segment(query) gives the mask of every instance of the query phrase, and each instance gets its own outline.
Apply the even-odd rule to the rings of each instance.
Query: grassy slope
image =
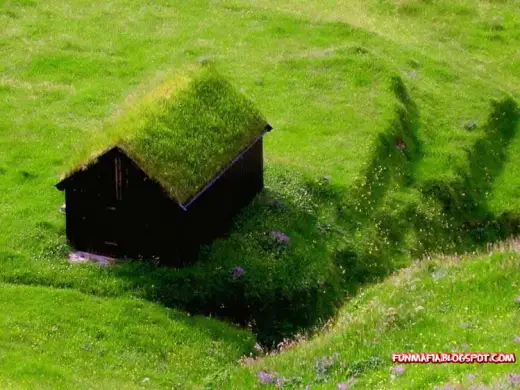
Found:
[[[246,289],[261,302],[267,300],[256,291],[266,291],[275,302],[280,294],[295,295],[309,286],[316,291],[331,270],[326,250],[316,231],[316,215],[309,215],[307,190],[278,181],[279,171],[298,178],[303,173],[315,176],[334,174],[335,180],[344,185],[356,179],[370,153],[372,143],[393,118],[394,96],[389,88],[393,72],[377,61],[373,54],[356,48],[375,37],[347,26],[324,23],[313,23],[281,14],[231,7],[224,3],[209,9],[204,1],[173,6],[166,2],[144,7],[128,2],[105,3],[55,1],[50,3],[6,3],[2,17],[1,49],[8,53],[2,60],[2,96],[0,132],[0,186],[5,189],[0,207],[3,230],[0,240],[3,276],[6,281],[75,287],[88,292],[104,290],[123,285],[140,290],[150,288],[141,281],[154,278],[155,270],[108,272],[100,279],[96,269],[66,271],[63,217],[56,211],[63,198],[52,186],[77,146],[99,128],[99,122],[112,113],[128,94],[134,94],[140,84],[152,83],[169,69],[196,61],[201,56],[213,57],[222,72],[257,103],[277,130],[266,142],[266,158],[271,172],[267,179],[277,194],[288,189],[298,202],[284,215],[256,209],[247,229],[239,231],[237,238],[216,251],[216,261],[204,271],[222,281],[222,272],[237,264],[247,267],[259,282]],[[270,230],[283,230],[292,236],[294,250],[283,263],[259,248],[257,238]],[[159,294],[170,302],[179,302],[177,294],[189,290],[191,282],[183,278],[179,289],[169,289],[167,285],[178,284],[174,276]],[[300,264],[296,272],[302,276],[299,286],[287,271]],[[211,287],[204,293],[220,307],[222,303]],[[277,58],[272,55],[272,47],[284,47]],[[192,298],[185,306],[200,309]],[[206,277],[198,285],[204,285],[212,278]]]
[[[234,364],[243,353],[252,350],[254,341],[248,332],[237,330],[211,319],[190,316],[136,299],[120,299],[96,298],[69,290],[1,284],[0,289],[0,304],[2,308],[0,340],[0,388],[94,389],[125,388],[184,388],[199,387],[207,377]]]
[[[520,54],[517,49],[519,42],[520,15],[517,11],[519,1],[427,1],[415,0],[399,1],[385,0],[377,2],[351,1],[338,4],[334,1],[310,2],[261,0],[253,3],[265,9],[281,11],[317,22],[345,23],[376,34],[387,42],[383,45],[378,45],[377,52],[384,60],[391,62],[395,70],[404,76],[419,110],[418,122],[416,131],[423,147],[421,160],[415,163],[414,172],[417,182],[443,178],[448,181],[453,179],[463,171],[468,170],[469,162],[466,153],[471,151],[472,145],[482,134],[469,134],[460,130],[465,122],[473,118],[482,127],[487,121],[490,100],[498,97],[501,90],[517,99],[520,95],[517,81],[520,67]],[[518,197],[510,198],[516,191],[517,186],[511,186],[512,178],[519,175],[518,165],[513,163],[519,156],[517,139],[502,146],[508,150],[509,159],[496,174],[500,178],[492,185],[494,190],[489,196],[492,210],[496,213],[518,210]],[[389,42],[398,43],[399,52],[392,51]]]
[[[265,358],[249,366],[235,369],[215,387],[220,388],[267,388],[275,386],[259,385],[255,373],[265,371],[285,379],[290,388],[303,388],[309,384],[314,389],[330,389],[354,376],[357,380],[354,388],[415,389],[429,389],[447,384],[467,386],[479,384],[493,385],[503,389],[508,389],[507,374],[520,372],[520,363],[496,365],[406,365],[404,374],[392,379],[390,357],[393,352],[410,351],[424,352],[475,351],[498,351],[520,353],[520,344],[513,339],[520,331],[520,304],[514,301],[520,290],[520,255],[514,251],[474,257],[447,258],[418,262],[394,275],[383,283],[364,289],[342,309],[335,324],[323,334],[280,354]],[[340,355],[326,373],[319,373],[317,361],[335,354]],[[470,373],[476,375],[473,382],[467,377]]]
[[[1,1],[0,16],[0,190],[0,278],[5,282],[68,287],[103,296],[138,296],[167,305],[226,315],[226,304],[241,313],[253,310],[244,319],[255,329],[284,335],[332,314],[343,295],[369,276],[380,274],[385,262],[404,260],[428,250],[442,250],[443,239],[471,243],[470,237],[456,234],[466,222],[477,227],[469,232],[483,240],[491,239],[480,225],[482,216],[493,221],[507,211],[518,213],[519,142],[517,112],[506,95],[518,100],[518,1],[399,1],[308,2],[263,0],[258,2],[200,1],[176,3],[162,0],[146,6],[129,1],[46,1]],[[53,186],[77,146],[99,129],[99,123],[144,84],[153,84],[170,69],[193,62],[202,57],[213,58],[224,75],[255,101],[276,129],[266,140],[268,203],[262,199],[244,213],[230,240],[217,242],[206,255],[204,264],[182,270],[162,270],[146,265],[129,264],[109,270],[86,266],[72,267],[66,261],[63,217],[56,211],[63,199]],[[444,214],[438,198],[423,195],[431,182],[441,188],[455,187],[454,194],[473,193],[480,208]],[[279,255],[262,247],[265,231],[280,230],[291,236],[291,249]],[[245,277],[237,283],[229,279],[229,269],[237,264],[245,267]],[[394,136],[403,134],[408,146],[404,154],[395,152]],[[479,122],[476,131],[466,131],[461,127],[470,118]],[[495,122],[511,137],[495,132]],[[273,200],[282,200],[283,207],[273,207]],[[492,98],[501,102],[493,113]],[[317,179],[329,175],[331,185]],[[480,174],[490,167],[489,179]],[[259,325],[252,320],[274,322]]]
[[[296,170],[312,176],[329,175],[335,184],[345,188],[354,187],[369,161],[379,134],[391,128],[400,101],[390,90],[392,76],[402,76],[419,111],[415,114],[413,131],[423,149],[410,168],[418,185],[431,180],[457,181],[459,171],[469,171],[467,154],[478,139],[484,137],[482,130],[467,132],[460,129],[465,120],[476,119],[482,127],[487,122],[492,98],[503,98],[505,91],[518,97],[518,90],[510,78],[517,68],[518,15],[514,12],[516,1],[494,4],[482,1],[469,4],[442,2],[434,5],[412,1],[405,9],[391,2],[342,5],[338,8],[309,2],[304,6],[286,2],[281,5],[263,1],[267,9],[213,2],[209,9],[203,1],[172,7],[167,1],[144,7],[125,2],[99,4],[79,1],[72,6],[61,0],[43,4],[9,1],[4,4],[2,15],[2,49],[6,54],[1,64],[2,75],[0,92],[5,103],[1,108],[2,154],[0,158],[0,182],[7,188],[1,208],[2,222],[6,232],[0,242],[6,250],[16,250],[24,243],[26,255],[33,251],[27,246],[45,223],[59,229],[63,222],[55,212],[61,196],[50,190],[76,145],[98,127],[98,121],[110,114],[136,85],[154,78],[155,74],[205,56],[215,58],[225,74],[248,95],[253,97],[278,130],[267,142],[267,160],[273,168]],[[517,175],[515,137],[504,145],[510,152],[509,163],[500,164],[492,179],[491,208],[495,214],[517,210],[514,180]]]

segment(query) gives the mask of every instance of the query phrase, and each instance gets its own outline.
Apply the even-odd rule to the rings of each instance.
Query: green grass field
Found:
[[[394,275],[383,283],[363,290],[340,311],[336,322],[320,335],[278,354],[260,359],[232,371],[221,379],[216,388],[242,388],[246,389],[268,387],[259,383],[256,373],[267,372],[274,380],[279,379],[289,387],[302,388],[309,385],[314,389],[330,389],[355,378],[353,388],[380,389],[431,389],[451,385],[448,389],[468,388],[483,385],[499,389],[516,388],[508,380],[509,373],[518,373],[518,363],[498,365],[444,365],[440,364],[406,365],[401,375],[392,374],[391,356],[393,352],[410,351],[439,351],[454,352],[477,351],[519,351],[518,335],[520,318],[520,304],[515,302],[515,293],[518,289],[520,258],[517,252],[506,252],[483,256],[440,259],[418,262]]]
[[[446,383],[463,383],[468,367],[412,367],[396,381],[389,381],[387,354],[395,348],[441,348],[453,340],[484,349],[514,348],[510,333],[519,319],[511,302],[520,287],[519,262],[504,254],[452,266],[434,262],[411,266],[419,279],[417,297],[400,289],[392,296],[391,279],[378,286],[366,288],[415,259],[437,253],[452,255],[475,251],[520,232],[520,85],[520,2],[516,0],[397,0],[305,1],[240,0],[130,2],[126,1],[0,0],[0,281],[4,330],[0,334],[0,388],[218,387],[249,388],[255,384],[254,370],[265,368],[328,389],[349,378],[351,366],[333,370],[323,383],[314,383],[314,361],[335,352],[364,368],[381,358],[383,362],[361,372],[355,388],[429,388]],[[99,136],[107,119],[176,70],[209,60],[234,87],[252,100],[275,130],[265,137],[266,190],[239,216],[229,237],[201,250],[199,263],[182,269],[165,269],[146,262],[126,262],[113,268],[68,264],[64,218],[58,211],[64,196],[53,187],[88,141]],[[417,325],[405,330],[391,323],[380,348],[362,343],[375,336],[373,326],[385,312],[364,313],[377,295],[390,308],[402,298],[406,317],[414,300],[427,300],[431,291],[434,302],[418,315]],[[299,333],[312,332],[337,317],[337,325],[315,342],[245,368],[237,368],[236,361],[251,350],[255,338],[266,347]],[[439,286],[454,290],[454,308],[475,307],[471,321],[496,319],[498,337],[477,336],[455,327],[440,327],[437,321],[453,319],[451,311],[438,313],[440,302],[448,299]],[[501,381],[507,366],[483,366],[476,369],[478,381]],[[273,230],[289,235],[290,245],[281,249],[265,238]],[[429,280],[430,267],[448,267],[455,279]],[[209,315],[244,327],[241,331],[213,319],[189,318],[187,313]],[[439,331],[439,337],[420,338],[421,328]],[[230,269],[243,266],[245,276],[234,281]],[[350,315],[359,318],[360,322],[348,327],[343,320]],[[474,292],[467,279],[473,276],[481,288]],[[99,331],[108,338],[96,340]]]
[[[254,338],[248,333],[203,317],[190,317],[185,314],[140,300],[96,298],[71,290],[61,290],[49,288],[4,284],[0,287],[0,299],[2,310],[0,344],[2,352],[0,359],[1,370],[0,383],[1,388],[46,388],[50,389],[93,388],[103,389],[118,388],[189,388],[204,383],[205,379],[235,364],[242,354],[253,351]]]

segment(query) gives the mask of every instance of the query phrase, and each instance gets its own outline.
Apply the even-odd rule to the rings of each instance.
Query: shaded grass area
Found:
[[[193,388],[201,386],[207,376],[232,365],[241,355],[252,351],[254,340],[248,332],[238,330],[215,320],[199,317],[190,317],[185,314],[137,299],[96,298],[70,290],[0,284],[0,302],[4,313],[1,318],[0,346],[2,350],[0,361],[0,385],[5,388],[70,389],[140,388],[144,386],[152,388]]]
[[[488,201],[494,180],[499,177],[508,159],[507,149],[520,127],[518,122],[520,111],[517,102],[509,97],[499,101],[492,101],[488,120],[484,127],[482,136],[468,152],[469,166],[467,172],[461,171],[457,176],[457,180],[451,182],[431,181],[424,184],[422,190],[425,194],[435,196],[440,202],[445,213],[452,216],[469,234],[478,243],[499,238],[505,235],[517,233],[519,224],[518,213],[514,214],[505,212],[497,216],[489,210]]]
[[[11,283],[46,285],[63,288],[74,288],[83,292],[103,296],[137,296],[171,307],[179,307],[190,312],[223,317],[253,329],[263,343],[272,344],[282,337],[294,334],[298,329],[315,325],[323,319],[332,316],[342,297],[341,279],[334,265],[329,263],[328,250],[323,239],[325,234],[318,229],[316,205],[312,195],[307,191],[287,182],[286,187],[287,194],[277,194],[266,191],[244,214],[237,222],[236,230],[226,240],[220,240],[202,251],[199,262],[193,266],[180,269],[159,267],[147,262],[128,262],[106,269],[90,265],[79,266],[70,264],[64,259],[70,249],[62,240],[63,231],[49,224],[41,224],[36,238],[44,239],[40,251],[31,258],[11,251],[0,254],[3,266],[0,272],[0,278]],[[270,238],[269,232],[274,230],[285,231],[291,238],[290,246],[275,248],[277,243]],[[237,279],[233,278],[233,268],[239,266],[245,270],[244,275]],[[295,200],[293,191],[300,191]]]
[[[330,389],[341,383],[356,383],[352,388],[419,389],[431,389],[435,387],[468,388],[484,385],[502,389],[515,388],[515,384],[508,379],[510,374],[518,374],[518,364],[450,364],[406,365],[402,371],[396,371],[390,362],[391,353],[406,351],[422,352],[429,351],[459,352],[472,351],[499,351],[519,353],[518,326],[520,319],[520,306],[515,301],[520,273],[520,256],[515,252],[506,252],[477,256],[450,257],[418,262],[400,271],[380,284],[364,289],[341,310],[335,323],[324,332],[279,354],[265,357],[220,376],[215,388],[275,388],[275,380],[279,378],[286,388],[304,388],[309,385],[317,389]],[[262,385],[255,374],[266,371],[274,380],[271,385]]]
[[[443,249],[449,252],[462,252],[518,231],[517,219],[491,219],[485,227],[473,223],[480,215],[473,210],[451,209],[446,207],[442,193],[423,193],[413,180],[413,166],[421,157],[421,146],[416,137],[419,112],[402,80],[394,77],[391,87],[396,97],[396,118],[378,140],[373,158],[367,168],[367,178],[347,200],[343,188],[332,185],[327,177],[316,180],[291,177],[291,172],[280,168],[270,173],[268,187],[284,190],[277,192],[268,188],[239,218],[231,236],[204,249],[197,265],[182,269],[168,269],[134,261],[107,270],[85,265],[81,267],[54,260],[66,256],[68,249],[61,239],[63,231],[50,224],[41,224],[42,238],[52,234],[54,244],[47,242],[38,256],[39,265],[21,255],[5,254],[1,279],[11,282],[73,288],[98,295],[118,296],[130,294],[191,312],[222,317],[250,328],[264,344],[271,345],[300,331],[321,325],[336,312],[346,294],[353,295],[364,283],[377,281],[412,256],[419,256]],[[489,117],[496,138],[504,131],[508,140],[515,127],[516,105],[506,99],[495,105]],[[275,249],[269,235],[269,231],[284,231],[292,239],[288,248]],[[476,175],[474,181],[466,180],[463,185],[488,181],[488,177]],[[238,266],[246,271],[238,280],[233,277],[233,269]],[[459,187],[458,192],[477,193],[470,187]],[[495,150],[490,150],[491,156],[500,156]],[[487,134],[474,148],[487,140]],[[486,205],[480,199],[475,205]],[[405,148],[396,147],[403,141]]]

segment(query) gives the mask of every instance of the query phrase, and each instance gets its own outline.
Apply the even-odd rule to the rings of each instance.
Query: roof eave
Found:
[[[65,184],[73,177],[80,172],[86,169],[91,165],[95,163],[101,157],[115,149],[125,154],[124,150],[118,145],[111,145],[111,146],[101,151],[90,158],[84,163],[75,168],[70,170],[65,174],[64,174],[59,182],[54,185],[58,190],[62,191],[66,189]]]
[[[230,168],[253,146],[268,132],[272,131],[273,127],[269,124],[266,124],[260,134],[250,143],[228,164],[222,169],[198,191],[184,202],[181,202],[166,191],[167,195],[184,211],[187,211],[189,206],[193,203],[204,193]],[[135,162],[146,175],[157,182],[164,189],[164,184],[153,178],[140,166],[135,159],[131,156],[122,148],[118,145],[113,145],[88,160],[88,162],[77,169],[71,171],[62,178],[55,186],[58,190],[62,191],[66,189],[66,183],[79,172],[87,168],[98,159],[107,153],[115,149],[122,153]]]

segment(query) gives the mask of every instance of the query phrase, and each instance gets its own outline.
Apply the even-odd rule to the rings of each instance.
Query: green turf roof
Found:
[[[211,67],[207,65],[191,68],[175,75],[113,119],[106,122],[99,134],[91,140],[88,147],[79,157],[79,164],[65,175],[63,180],[92,163],[97,157],[113,147],[118,147],[137,163],[149,177],[158,181],[171,196],[180,203],[184,203],[195,194],[263,131],[267,123],[249,100],[239,93]]]

